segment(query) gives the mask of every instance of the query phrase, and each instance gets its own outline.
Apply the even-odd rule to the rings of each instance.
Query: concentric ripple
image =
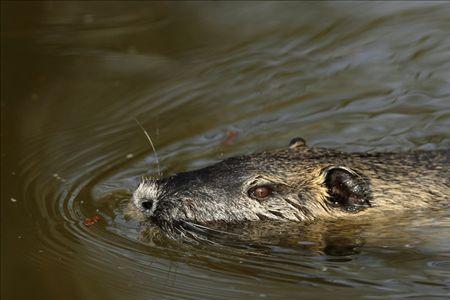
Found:
[[[303,136],[311,146],[319,145],[349,151],[376,151],[450,148],[450,43],[448,36],[449,6],[444,4],[335,4],[321,3],[309,6],[304,3],[276,3],[206,6],[196,7],[183,4],[99,7],[95,4],[74,4],[74,11],[46,4],[42,13],[44,20],[31,32],[40,69],[30,87],[31,101],[10,109],[20,117],[7,119],[9,127],[17,128],[7,158],[18,156],[19,163],[8,165],[8,192],[6,201],[10,265],[8,270],[12,293],[33,298],[62,298],[69,295],[76,299],[181,299],[326,298],[347,299],[352,297],[389,298],[414,297],[423,298],[448,296],[449,285],[450,220],[448,207],[347,223],[318,223],[281,228],[278,234],[250,240],[222,240],[216,243],[195,244],[148,236],[139,223],[124,216],[124,208],[142,175],[156,175],[156,160],[136,119],[144,125],[156,146],[162,172],[166,175],[203,167],[229,156],[286,146],[291,137]],[[231,131],[238,137],[230,143],[223,143]],[[20,39],[24,32],[4,37]],[[22,288],[25,280],[30,286],[29,292]]]

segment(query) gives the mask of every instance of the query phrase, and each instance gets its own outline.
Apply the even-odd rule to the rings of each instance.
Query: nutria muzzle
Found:
[[[376,211],[398,211],[402,209],[436,206],[440,203],[449,204],[449,170],[450,154],[449,150],[424,151],[413,151],[398,153],[345,153],[330,149],[307,147],[303,140],[294,139],[289,148],[275,151],[234,157],[205,168],[160,179],[144,179],[134,193],[130,205],[130,214],[142,221],[153,223],[167,231],[185,226],[224,224],[238,224],[242,222],[281,221],[301,222],[319,219],[348,218],[358,218]]]

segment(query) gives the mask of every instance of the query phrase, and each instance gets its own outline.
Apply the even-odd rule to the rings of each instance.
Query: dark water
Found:
[[[450,5],[446,3],[397,2],[393,3],[318,2],[314,3],[149,3],[1,2],[1,130],[1,231],[2,299],[245,299],[302,298],[437,299],[450,297],[450,210],[438,209],[388,216],[379,220],[358,220],[351,224],[313,224],[264,241],[233,246],[195,245],[144,240],[136,222],[123,218],[123,207],[142,174],[155,174],[155,160],[135,117],[146,127],[154,139],[165,174],[198,168],[232,155],[285,146],[292,136],[302,135],[310,144],[359,151],[450,148]],[[230,146],[223,143],[229,131],[237,131],[237,138]],[[102,220],[89,227],[82,223],[97,214]]]

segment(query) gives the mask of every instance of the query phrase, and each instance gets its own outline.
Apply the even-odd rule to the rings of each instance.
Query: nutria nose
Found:
[[[142,207],[146,210],[151,210],[153,206],[153,201],[151,200],[146,200],[141,203]]]

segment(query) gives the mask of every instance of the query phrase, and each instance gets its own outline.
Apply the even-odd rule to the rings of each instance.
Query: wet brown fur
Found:
[[[413,151],[397,153],[346,153],[324,148],[310,148],[301,143],[290,148],[271,152],[265,152],[231,158],[212,166],[199,170],[180,174],[159,180],[154,180],[147,184],[145,182],[137,189],[129,207],[128,214],[133,218],[144,221],[149,219],[158,224],[179,221],[186,221],[198,224],[229,223],[246,221],[279,220],[299,222],[320,219],[352,218],[381,212],[423,208],[449,204],[450,194],[449,150],[423,151]],[[362,209],[350,210],[334,205],[329,201],[333,190],[325,185],[327,170],[337,167],[358,179],[367,205]],[[256,201],[248,197],[247,190],[255,182],[269,182],[279,190],[273,201]],[[142,198],[154,200],[156,208],[148,214],[138,207]],[[157,190],[157,194],[151,194]]]

